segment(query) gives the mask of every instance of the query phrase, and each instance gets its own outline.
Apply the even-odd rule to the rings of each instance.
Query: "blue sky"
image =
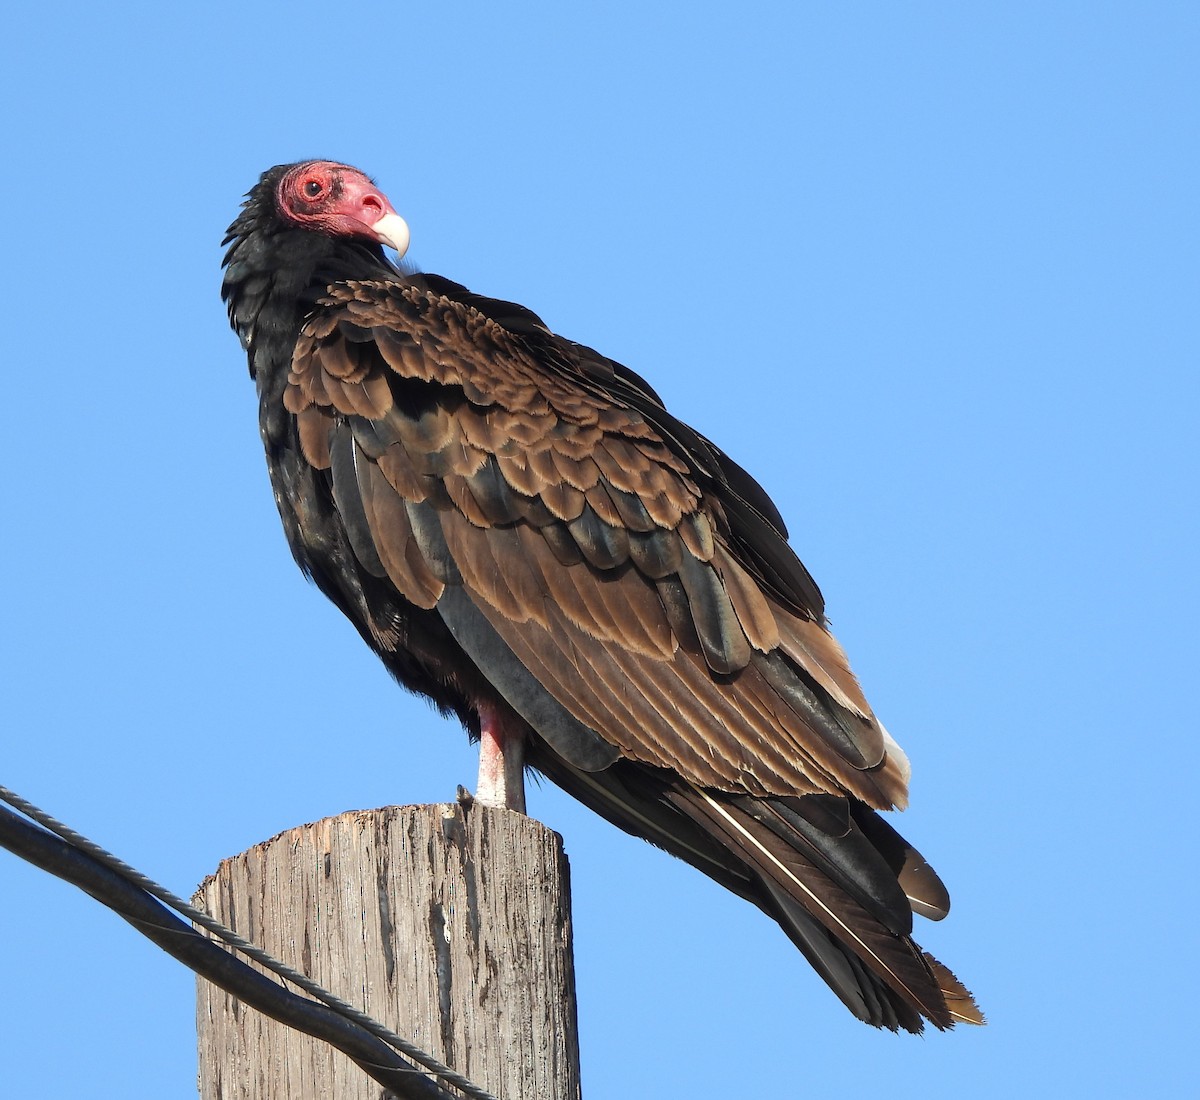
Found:
[[[1190,1019],[1196,977],[1194,775],[1196,652],[1197,83],[1200,7],[1168,3],[456,4],[337,9],[301,3],[26,7],[11,17],[0,55],[6,122],[6,387],[0,779],[185,896],[222,859],[290,826],[351,808],[446,800],[475,774],[465,736],[393,685],[350,628],[293,568],[266,484],[251,383],[218,299],[220,239],[244,192],[269,165],[312,155],[354,162],[373,174],[413,229],[413,260],[483,292],[529,304],[557,330],[625,362],[651,380],[672,408],[752,469],[776,499],[875,707],[914,760],[913,806],[899,824],[949,882],[955,911],[918,937],[977,993],[991,1026],[916,1039],[868,1030],[847,1015],[772,923],[687,868],[612,829],[547,786],[531,792],[531,811],[563,834],[572,867],[585,1096],[711,1096],[886,1091],[890,1097],[1132,1096],[1196,1088]],[[0,852],[0,1058],[6,1095],[154,1097],[194,1094],[192,976],[82,894]]]

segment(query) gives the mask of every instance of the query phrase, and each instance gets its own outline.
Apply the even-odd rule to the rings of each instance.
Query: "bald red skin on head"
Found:
[[[304,228],[335,236],[364,238],[372,241],[393,244],[375,231],[376,224],[386,215],[398,216],[391,203],[364,173],[350,166],[329,161],[312,161],[293,167],[280,181],[276,194],[277,208],[284,219]]]

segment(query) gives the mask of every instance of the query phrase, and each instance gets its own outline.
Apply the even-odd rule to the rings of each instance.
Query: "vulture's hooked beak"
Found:
[[[393,211],[388,210],[372,225],[372,231],[380,242],[394,249],[399,257],[403,257],[408,247],[410,240],[410,233],[409,228],[403,218]]]

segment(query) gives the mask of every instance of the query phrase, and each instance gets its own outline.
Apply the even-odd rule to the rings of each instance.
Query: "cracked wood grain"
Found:
[[[213,915],[504,1100],[577,1100],[580,1095],[568,869],[559,835],[524,815],[475,803],[397,807],[351,812],[287,831],[223,863],[196,895]],[[343,1055],[241,1006],[227,994],[202,980],[197,983],[201,1100],[344,1100],[380,1100],[380,1088]]]

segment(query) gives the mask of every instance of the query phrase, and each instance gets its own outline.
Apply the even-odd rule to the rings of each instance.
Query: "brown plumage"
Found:
[[[719,449],[668,413],[652,389],[629,369],[554,334],[522,307],[477,296],[441,277],[402,273],[385,259],[379,243],[398,243],[392,207],[360,172],[331,162],[307,162],[266,172],[230,231],[224,294],[256,379],[269,469],[289,542],[301,566],[345,612],[399,680],[459,716],[470,731],[509,753],[509,771],[525,759],[619,826],[678,855],[773,915],[856,1016],[876,1025],[910,1029],[982,1020],[967,991],[910,939],[913,910],[937,919],[949,908],[945,889],[925,861],[874,812],[905,804],[908,763],[874,716],[825,621],[821,594],[787,544],[783,520],[760,487]],[[509,775],[508,804],[524,805]]]

